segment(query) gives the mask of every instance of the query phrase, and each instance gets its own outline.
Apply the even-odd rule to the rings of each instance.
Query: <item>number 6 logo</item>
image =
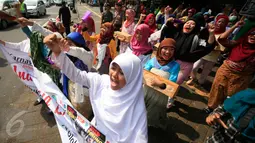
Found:
[[[24,121],[22,120],[17,120],[17,118],[18,118],[27,112],[28,111],[22,111],[18,113],[14,116],[12,118],[7,124],[6,129],[7,134],[12,137],[16,136],[22,132],[24,128]],[[13,132],[11,132],[11,128],[16,124],[20,123],[18,124],[20,124],[19,128],[17,128],[17,130]]]

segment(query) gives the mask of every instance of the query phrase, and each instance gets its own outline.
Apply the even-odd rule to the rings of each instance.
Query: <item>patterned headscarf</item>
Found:
[[[104,28],[108,30],[103,33],[105,34],[101,34],[100,32],[100,37],[98,41],[100,44],[106,44],[110,43],[111,40],[115,38],[113,37],[114,33],[114,28],[112,23],[107,22],[103,24],[102,24],[101,28]]]
[[[135,15],[136,14],[134,10],[132,9],[127,9],[126,11],[126,15],[128,15],[130,19],[125,21],[124,24],[124,25],[126,28],[130,26],[134,21]]]

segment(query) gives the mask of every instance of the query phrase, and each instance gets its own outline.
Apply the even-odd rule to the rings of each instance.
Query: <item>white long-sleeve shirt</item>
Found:
[[[87,51],[84,49],[79,47],[75,47],[71,46],[69,51],[67,53],[72,56],[76,57],[81,60],[82,60],[82,62],[88,66],[89,71],[91,70],[93,61],[93,55],[91,51]]]

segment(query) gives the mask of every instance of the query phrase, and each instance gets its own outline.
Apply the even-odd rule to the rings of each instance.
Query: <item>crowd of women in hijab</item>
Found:
[[[201,95],[208,97],[208,103],[203,112],[210,115],[204,120],[210,125],[219,125],[223,127],[208,138],[207,142],[226,142],[230,140],[234,142],[255,142],[255,125],[254,110],[250,112],[250,108],[255,106],[255,89],[248,89],[254,80],[255,68],[255,21],[253,17],[241,17],[235,9],[229,14],[223,12],[213,15],[214,11],[210,9],[205,12],[201,12],[197,9],[180,5],[175,9],[169,5],[161,5],[153,13],[147,12],[144,8],[138,13],[131,7],[123,7],[122,2],[118,1],[115,5],[113,14],[109,3],[105,3],[100,25],[96,25],[90,12],[85,13],[81,21],[71,26],[71,33],[65,35],[65,28],[59,19],[51,19],[46,25],[42,26],[32,21],[22,17],[18,19],[23,31],[29,38],[17,44],[24,44],[20,48],[26,51],[32,58],[34,66],[51,77],[53,82],[59,87],[77,110],[85,117],[92,120],[96,127],[112,141],[116,142],[135,143],[148,142],[148,127],[166,129],[167,111],[174,107],[174,98],[168,96],[149,86],[143,82],[143,70],[148,71],[177,85],[184,86],[194,91],[198,89],[203,91]],[[206,92],[203,87],[207,80],[210,73],[215,66],[219,66],[209,92]],[[239,125],[241,119],[249,112],[253,115],[244,128]],[[156,78],[150,83],[157,88],[165,85],[163,81]],[[14,43],[1,41],[4,46],[11,48]],[[42,99],[38,98],[35,105],[41,103]],[[100,27],[100,31],[96,33],[96,26]],[[140,17],[138,21],[134,20],[136,16]],[[226,122],[222,121],[223,116]]]

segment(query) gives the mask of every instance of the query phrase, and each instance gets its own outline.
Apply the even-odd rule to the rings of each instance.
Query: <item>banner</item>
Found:
[[[255,17],[255,0],[247,0],[247,2],[245,4],[242,9],[241,9],[239,14],[245,16],[251,17]]]
[[[110,143],[104,135],[97,129],[85,118],[78,112],[73,107],[67,98],[63,94],[61,91],[55,84],[48,75],[38,70],[34,66],[32,61],[27,52],[20,51],[18,47],[13,47],[13,49],[4,47],[0,43],[0,48],[3,54],[6,58],[13,70],[18,76],[23,83],[34,92],[41,98],[42,98],[54,114],[55,119],[58,127],[62,142],[65,143]]]

